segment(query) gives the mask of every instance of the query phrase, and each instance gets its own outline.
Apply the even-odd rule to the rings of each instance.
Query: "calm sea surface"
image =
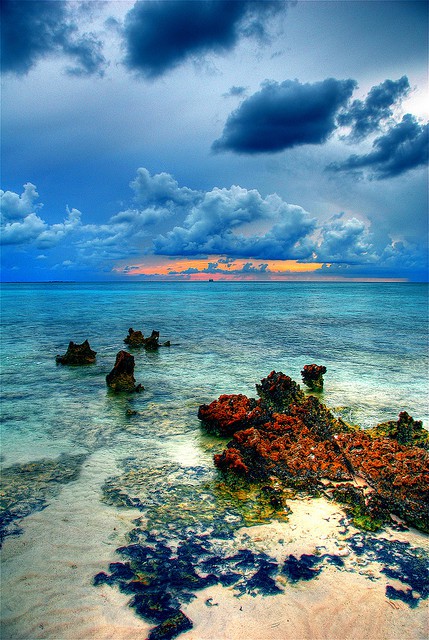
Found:
[[[315,363],[327,366],[322,400],[348,421],[366,427],[394,418],[404,409],[428,426],[428,301],[426,284],[297,283],[204,283],[4,284],[1,290],[2,330],[1,354],[2,364],[2,459],[8,489],[17,499],[7,531],[39,537],[30,515],[43,509],[43,532],[54,526],[61,548],[61,509],[82,510],[82,529],[96,547],[86,555],[97,554],[97,527],[110,528],[103,488],[108,480],[135,468],[147,470],[149,480],[162,492],[166,476],[201,468],[212,474],[213,441],[202,433],[197,415],[198,405],[209,402],[223,393],[243,393],[255,397],[255,384],[273,370],[284,372],[299,382],[302,365]],[[157,352],[133,351],[136,360],[135,377],[146,388],[141,394],[115,395],[106,390],[105,376],[111,369],[130,326],[148,336],[154,328],[160,332],[160,341],[170,340],[172,345]],[[8,637],[74,637],[54,629],[45,635],[31,627],[34,614],[25,603],[5,602]],[[87,339],[97,354],[96,364],[79,368],[56,365],[55,355],[65,353],[69,340],[80,343]],[[65,462],[53,473],[35,465],[34,481],[29,490],[23,479],[23,465],[44,460]],[[16,568],[7,565],[4,579],[17,588],[19,577]],[[92,558],[91,575],[106,568],[104,557]],[[50,541],[38,539],[39,553],[49,555]],[[171,498],[171,482],[161,497],[164,506]],[[85,509],[90,501],[94,525],[89,524]],[[34,593],[44,581],[40,577],[31,586]],[[145,497],[134,492],[142,510]],[[169,514],[171,530],[174,526],[174,508]],[[117,540],[111,539],[109,553],[113,553]],[[8,536],[6,545],[21,536]],[[109,508],[118,513],[120,509],[112,503]]]

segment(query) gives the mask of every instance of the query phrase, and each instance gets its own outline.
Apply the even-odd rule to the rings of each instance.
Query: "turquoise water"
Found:
[[[365,427],[393,418],[403,409],[428,423],[427,287],[421,284],[273,283],[213,283],[16,284],[2,286],[2,418],[2,450],[5,464],[108,446],[126,449],[130,445],[124,408],[143,411],[148,419],[159,409],[177,417],[175,428],[181,432],[198,429],[197,406],[223,393],[255,394],[254,384],[274,369],[283,371],[298,381],[303,364],[315,362],[326,366],[324,401],[331,407],[342,407],[343,416]],[[156,328],[163,339],[172,341],[172,346],[155,353],[136,352],[136,379],[146,387],[142,395],[116,398],[107,393],[105,381],[130,326],[147,335]],[[57,367],[54,355],[65,352],[70,339],[78,343],[87,338],[98,354],[96,365],[82,368]]]
[[[33,568],[33,585],[5,607],[7,638],[72,638],[115,637],[105,633],[72,635],[65,609],[55,603],[59,593],[69,593],[71,602],[83,597],[94,574],[106,569],[105,551],[112,562],[121,525],[130,531],[132,514],[120,510],[136,504],[147,525],[183,539],[190,522],[205,527],[219,514],[229,523],[248,524],[238,506],[221,495],[213,482],[216,478],[211,457],[223,445],[202,432],[197,416],[198,406],[226,393],[243,393],[255,397],[255,384],[273,370],[282,371],[299,382],[302,366],[313,362],[327,366],[322,400],[350,422],[366,427],[395,418],[404,409],[428,426],[428,302],[426,285],[395,283],[204,283],[4,284],[1,291],[2,323],[2,462],[7,488],[16,499],[7,533],[24,533],[25,549],[34,548],[30,561],[24,552],[19,561],[7,565],[3,585],[11,592],[22,588],[27,562],[40,562],[40,571]],[[135,378],[145,386],[143,393],[116,395],[107,390],[105,376],[111,369],[130,326],[148,336],[154,328],[160,332],[160,341],[170,340],[172,345],[156,352],[132,351],[136,361]],[[54,356],[65,353],[70,340],[79,343],[87,339],[97,354],[96,364],[83,367],[57,366]],[[81,582],[67,574],[46,578],[46,565],[50,561],[52,537],[66,566],[82,567]],[[33,628],[35,610],[46,611],[46,617],[57,622],[48,632]],[[73,511],[77,530],[67,530],[68,511]],[[204,508],[199,517],[195,512],[195,494]],[[71,536],[78,552],[63,542]],[[8,537],[6,546],[21,536]],[[74,612],[73,625],[79,623]]]

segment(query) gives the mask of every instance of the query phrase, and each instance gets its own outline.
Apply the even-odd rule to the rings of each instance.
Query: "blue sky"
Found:
[[[2,0],[2,43],[1,256],[3,281],[154,279],[361,280],[401,279],[426,282],[428,249],[427,1],[304,0],[300,2],[227,0],[108,1]]]

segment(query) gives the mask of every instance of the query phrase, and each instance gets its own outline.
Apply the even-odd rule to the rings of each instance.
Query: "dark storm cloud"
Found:
[[[409,82],[407,77],[403,76],[398,81],[393,81],[388,79],[376,86],[372,87],[365,100],[354,100],[348,110],[344,113],[339,114],[338,121],[339,126],[351,126],[350,138],[357,141],[361,140],[370,134],[379,129],[380,123],[390,118],[393,114],[393,107],[401,102],[402,99],[407,96],[410,90]]]
[[[230,150],[239,153],[252,154],[277,152],[300,145],[309,144],[322,144],[336,128],[336,117],[340,109],[346,105],[357,85],[353,79],[341,80],[329,78],[321,82],[301,84],[298,80],[287,80],[280,84],[276,82],[265,82],[261,90],[244,101],[228,118],[221,138],[214,142],[211,148],[215,151]]]
[[[391,178],[405,173],[411,170],[425,165],[428,161],[428,123],[422,126],[412,114],[406,114],[401,121],[392,127],[386,134],[376,138],[373,144],[373,149],[370,153],[362,155],[352,155],[344,162],[330,164],[327,169],[336,172],[345,171],[354,171],[366,168],[375,179]]]
[[[126,51],[125,64],[130,69],[141,73],[147,77],[155,78],[174,68],[191,57],[199,57],[210,52],[221,53],[232,49],[237,43],[240,37],[253,37],[264,38],[266,34],[266,20],[273,14],[285,9],[288,3],[284,1],[274,1],[254,2],[243,0],[228,1],[224,0],[173,0],[167,1],[136,2],[126,17],[124,34]]]
[[[71,60],[75,66],[68,68],[67,72],[72,75],[103,75],[106,64],[102,51],[102,43],[94,33],[80,33],[73,14],[80,9],[90,15],[87,2],[81,6],[62,1],[36,0],[27,1],[19,0],[1,0],[1,41],[2,69],[3,73],[26,74],[41,59],[49,55],[61,53]]]

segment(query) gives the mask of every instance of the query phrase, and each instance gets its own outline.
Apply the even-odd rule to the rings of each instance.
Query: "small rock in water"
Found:
[[[301,372],[302,379],[305,385],[309,387],[312,390],[317,391],[321,391],[323,388],[323,376],[327,371],[326,367],[314,364],[310,364],[308,365],[304,365],[303,369]]]
[[[153,351],[157,350],[160,346],[168,347],[171,345],[170,341],[166,341],[160,345],[159,340],[159,331],[153,330],[151,335],[149,337],[145,338],[142,332],[138,330],[136,332],[133,328],[129,328],[127,337],[123,341],[132,348],[136,348],[143,347],[149,351]]]
[[[120,351],[117,355],[114,367],[110,373],[106,377],[107,385],[113,390],[117,392],[125,391],[130,392],[140,392],[143,388],[141,384],[136,386],[136,381],[134,377],[134,368],[135,364],[134,357],[126,351]]]
[[[77,344],[72,341],[70,341],[68,348],[65,354],[56,356],[56,362],[59,364],[75,365],[90,364],[94,363],[96,359],[96,352],[91,349],[88,340],[86,340],[81,344]]]

